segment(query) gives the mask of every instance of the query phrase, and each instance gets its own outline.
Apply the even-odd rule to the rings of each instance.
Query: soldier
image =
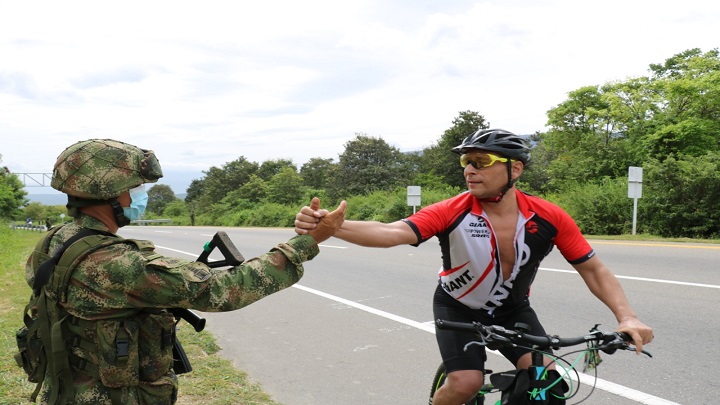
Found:
[[[163,256],[155,252],[151,242],[125,240],[115,235],[118,229],[142,215],[148,200],[143,184],[156,182],[162,175],[160,164],[152,151],[110,139],[92,139],[74,144],[60,154],[54,167],[51,186],[68,195],[68,211],[75,221],[50,232],[27,261],[26,280],[46,307],[47,332],[53,347],[43,371],[41,401],[46,404],[173,404],[177,399],[178,382],[172,367],[173,362],[171,337],[174,330],[174,317],[166,308],[191,308],[208,312],[231,311],[241,308],[297,282],[303,275],[303,263],[319,254],[318,244],[333,235],[344,220],[345,205],[344,201],[329,219],[308,235],[297,236],[272,248],[269,252],[235,267],[223,269],[211,268],[203,263]],[[73,237],[88,230],[105,235],[112,242],[93,250],[68,270],[58,267],[39,293],[34,282],[38,268]],[[43,308],[39,306],[32,311],[36,316]],[[52,346],[43,338],[46,347]]]

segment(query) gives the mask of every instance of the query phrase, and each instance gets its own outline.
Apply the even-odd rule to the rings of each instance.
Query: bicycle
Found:
[[[586,335],[568,338],[556,336],[539,336],[527,334],[527,325],[517,323],[514,330],[495,325],[484,325],[478,322],[465,323],[437,319],[436,328],[475,331],[479,340],[468,343],[466,350],[471,345],[480,345],[492,350],[513,346],[529,347],[532,351],[532,365],[527,369],[494,373],[490,370],[485,370],[484,375],[489,376],[490,383],[482,386],[478,393],[467,405],[482,405],[487,394],[499,392],[502,396],[494,405],[563,404],[579,392],[579,375],[575,365],[582,359],[585,369],[594,369],[597,378],[596,366],[602,361],[598,352],[613,354],[618,350],[635,351],[635,347],[628,343],[631,339],[628,334],[621,332],[600,332],[597,324]],[[446,376],[444,364],[441,363],[434,377],[428,403],[432,405],[434,393],[444,384]],[[585,344],[586,348],[559,356],[548,351]],[[563,369],[563,374],[556,370],[547,369],[542,360],[545,356],[550,357],[555,365]],[[573,383],[569,376],[571,372],[575,372],[577,384],[573,389]],[[565,357],[579,353],[578,358],[571,363]],[[577,403],[585,400],[592,394],[593,390]],[[650,353],[643,349],[642,354],[652,357]]]

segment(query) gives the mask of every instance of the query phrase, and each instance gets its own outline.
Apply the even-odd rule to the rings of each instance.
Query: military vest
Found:
[[[26,371],[29,381],[38,383],[30,399],[35,401],[44,383],[48,392],[43,395],[49,404],[62,404],[74,401],[75,390],[74,379],[78,373],[90,376],[108,389],[113,405],[126,402],[132,388],[139,385],[140,381],[151,382],[167,376],[173,362],[174,317],[169,311],[162,309],[138,309],[134,315],[123,318],[88,320],[69,314],[62,304],[66,303],[68,286],[74,270],[89,254],[107,246],[122,243],[134,245],[148,261],[162,256],[154,252],[153,242],[122,238],[109,233],[85,228],[64,243],[54,256],[48,254],[50,241],[60,227],[53,228],[35,247],[33,263],[42,263],[35,271],[33,293],[24,313],[24,326],[17,334],[19,352],[16,356],[17,363]],[[158,387],[159,392],[132,393],[143,398],[132,398],[141,403],[174,403],[177,392],[177,379],[173,376],[170,392],[166,392],[168,383]]]

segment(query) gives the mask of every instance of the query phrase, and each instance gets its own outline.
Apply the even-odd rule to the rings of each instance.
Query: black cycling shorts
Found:
[[[433,306],[434,318],[460,322],[480,322],[486,325],[498,325],[512,329],[517,322],[526,323],[530,328],[530,334],[537,335],[546,335],[545,331],[539,321],[535,312],[530,306],[529,302],[525,301],[511,310],[505,311],[499,316],[489,317],[486,310],[478,310],[472,309],[459,302],[447,294],[439,284],[434,295]],[[444,364],[448,372],[460,370],[477,370],[484,371],[484,364],[487,359],[484,346],[471,345],[467,351],[463,351],[467,343],[477,340],[477,336],[472,332],[440,329],[436,329],[436,337]],[[501,354],[515,366],[521,356],[531,351],[528,349],[516,347],[500,349]]]

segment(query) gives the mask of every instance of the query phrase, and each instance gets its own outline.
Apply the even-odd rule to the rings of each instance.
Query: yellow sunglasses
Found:
[[[493,154],[481,152],[469,152],[471,153],[462,154],[460,157],[460,163],[461,167],[465,168],[468,164],[472,165],[476,169],[480,169],[485,168],[491,166],[497,162],[501,162],[504,163],[509,161],[511,162],[514,160],[507,158],[501,157]]]

